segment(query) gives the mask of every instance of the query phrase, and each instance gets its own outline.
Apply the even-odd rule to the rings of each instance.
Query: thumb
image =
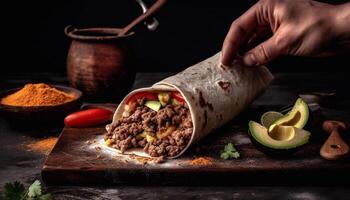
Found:
[[[267,40],[252,49],[246,53],[243,57],[243,61],[245,65],[250,66],[257,66],[268,63],[275,59],[277,57],[283,54],[284,45],[279,44],[276,39],[276,35]]]

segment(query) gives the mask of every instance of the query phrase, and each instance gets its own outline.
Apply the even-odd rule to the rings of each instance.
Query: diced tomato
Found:
[[[158,98],[157,94],[149,92],[140,92],[138,93],[137,93],[130,97],[129,98],[126,102],[126,104],[129,104],[131,102],[136,102],[138,98],[139,99],[144,98],[147,100],[151,100],[155,101],[159,99]]]
[[[172,97],[173,98],[180,102],[181,103],[186,103],[186,102],[180,92],[173,91],[172,93],[171,91],[171,95]]]
[[[64,120],[65,125],[71,127],[88,127],[102,124],[112,120],[113,112],[109,110],[100,108],[92,108],[94,109],[89,109],[76,112],[71,114],[67,116]]]

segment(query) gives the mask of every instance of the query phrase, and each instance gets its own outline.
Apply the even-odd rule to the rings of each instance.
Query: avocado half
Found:
[[[271,156],[280,157],[294,153],[302,146],[308,142],[311,134],[309,132],[299,128],[291,126],[279,125],[270,125],[271,131],[270,131],[265,127],[258,123],[250,120],[249,125],[249,134],[253,142],[257,147],[261,151]]]
[[[292,110],[282,117],[278,119],[269,127],[269,131],[271,131],[272,125],[291,126],[301,129],[305,126],[308,120],[309,116],[309,109],[307,104],[300,98],[298,98],[293,107]]]
[[[267,111],[269,112],[265,112],[261,117],[260,120],[261,124],[267,128],[269,128],[273,123],[279,119],[284,116],[283,114],[275,111]]]

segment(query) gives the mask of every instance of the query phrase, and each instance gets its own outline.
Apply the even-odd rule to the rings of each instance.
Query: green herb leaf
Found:
[[[25,194],[25,190],[24,186],[20,182],[16,181],[13,183],[6,183],[4,187],[5,200],[21,200],[22,198]]]
[[[227,159],[229,158],[229,154],[225,152],[222,152],[220,156],[221,158],[226,160]]]
[[[36,180],[28,189],[29,190],[25,191],[24,185],[19,182],[10,183],[6,183],[4,189],[5,196],[5,200],[53,200],[53,198],[51,194],[42,194],[42,190],[40,181]]]
[[[236,159],[240,157],[240,154],[236,149],[232,143],[227,143],[229,144],[225,145],[224,149],[221,153],[220,157],[223,159],[228,160],[226,159],[234,158]]]
[[[29,187],[28,192],[28,196],[31,197],[38,197],[42,195],[41,186],[41,184],[39,180],[37,180]]]
[[[233,145],[232,143],[227,143],[229,144],[225,145],[224,150],[225,152],[236,151],[237,151]]]
[[[236,159],[240,157],[240,153],[236,151],[234,152],[228,152],[228,153],[230,157],[231,158],[235,158]]]

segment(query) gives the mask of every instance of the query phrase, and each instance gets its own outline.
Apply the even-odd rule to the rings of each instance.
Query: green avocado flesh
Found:
[[[161,107],[161,103],[158,101],[146,101],[145,103],[145,107],[146,106],[155,111],[159,111],[159,110]]]
[[[274,122],[284,116],[282,115],[284,114],[274,111],[269,111],[267,112],[262,115],[260,120],[262,125],[267,128],[269,128]]]
[[[292,109],[292,110],[282,117],[278,119],[272,124],[284,126],[292,126],[296,128],[302,129],[306,124],[308,120],[309,116],[309,109],[307,104],[300,98],[298,98]],[[270,125],[269,131],[271,131],[271,127]]]
[[[310,136],[309,132],[302,129],[291,126],[284,126],[275,124],[270,127],[271,131],[269,132],[267,128],[256,122],[250,120],[249,125],[249,130],[251,134],[255,141],[266,147],[273,149],[293,149],[303,145],[308,142]]]

